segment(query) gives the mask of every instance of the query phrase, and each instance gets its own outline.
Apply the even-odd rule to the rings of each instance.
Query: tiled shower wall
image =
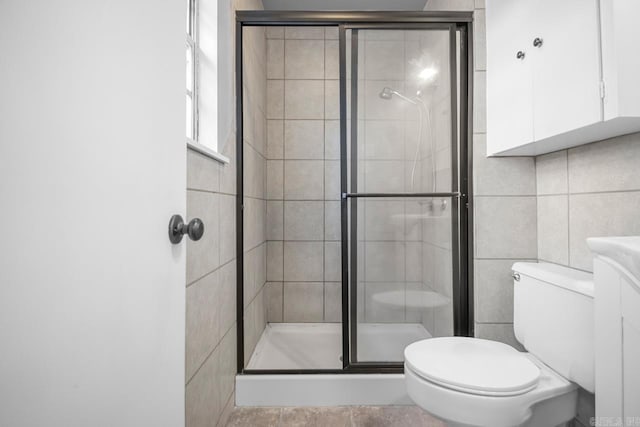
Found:
[[[266,238],[267,204],[266,199],[267,111],[266,46],[265,27],[246,27],[243,34],[243,107],[244,117],[243,121],[244,181],[244,235],[244,351],[245,365],[249,360],[266,324],[267,319],[266,300],[267,247]]]
[[[309,27],[269,27],[267,31],[267,191],[267,313],[269,322],[339,322],[341,318],[340,293],[340,213],[338,51],[337,28]]]
[[[187,150],[187,220],[199,216],[205,224],[205,233],[200,241],[194,243],[187,238],[186,317],[186,365],[185,369],[186,385],[185,419],[187,427],[214,426],[223,426],[235,404],[235,384],[237,343],[236,336],[236,193],[236,148],[235,133],[233,129],[227,140],[218,140],[218,150],[231,160],[229,164],[222,164],[191,150]],[[262,9],[262,2],[258,0],[225,0],[231,30],[230,37],[234,37],[235,10],[249,10]],[[235,99],[229,99],[226,108],[234,110]],[[234,57],[229,57],[224,62],[234,64]],[[253,305],[254,309],[259,307],[259,299]],[[261,42],[259,37],[252,42]]]

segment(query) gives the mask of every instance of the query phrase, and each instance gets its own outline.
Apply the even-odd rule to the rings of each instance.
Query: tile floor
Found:
[[[234,409],[228,420],[227,427],[291,427],[295,426],[314,427],[439,427],[445,427],[444,423],[434,418],[415,406],[353,406],[351,407],[290,407],[284,408],[274,407],[262,408],[246,407]]]

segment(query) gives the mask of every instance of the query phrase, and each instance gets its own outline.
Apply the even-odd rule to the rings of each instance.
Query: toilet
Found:
[[[415,403],[426,411],[454,426],[509,427],[513,426],[546,427],[561,426],[576,416],[578,385],[590,392],[594,393],[594,348],[593,279],[592,274],[549,263],[518,263],[513,264],[514,292],[514,329],[516,338],[528,352],[521,352],[506,344],[478,338],[460,337],[431,338],[413,343],[405,348],[405,380],[408,394]]]

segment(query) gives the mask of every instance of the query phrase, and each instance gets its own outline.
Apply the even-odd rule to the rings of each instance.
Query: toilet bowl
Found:
[[[574,418],[577,399],[577,386],[556,373],[530,354],[519,352],[506,344],[475,338],[453,337],[425,340],[412,344],[405,349],[405,378],[408,394],[417,405],[454,426],[517,426],[554,427]]]
[[[428,412],[454,426],[508,427],[512,426],[551,427],[562,425],[575,417],[577,405],[578,384],[590,392],[594,387],[593,352],[593,284],[590,274],[551,264],[515,263],[514,268],[514,329],[517,338],[529,352],[521,352],[506,344],[478,338],[460,337],[431,338],[410,344],[405,350],[405,380],[408,393],[413,401]]]

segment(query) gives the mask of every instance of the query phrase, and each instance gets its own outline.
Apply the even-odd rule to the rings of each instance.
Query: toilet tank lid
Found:
[[[526,276],[575,292],[582,294],[589,297],[593,297],[594,293],[594,289],[593,274],[583,271],[555,264],[547,263],[535,263],[517,262],[512,267],[513,271],[522,275]]]

